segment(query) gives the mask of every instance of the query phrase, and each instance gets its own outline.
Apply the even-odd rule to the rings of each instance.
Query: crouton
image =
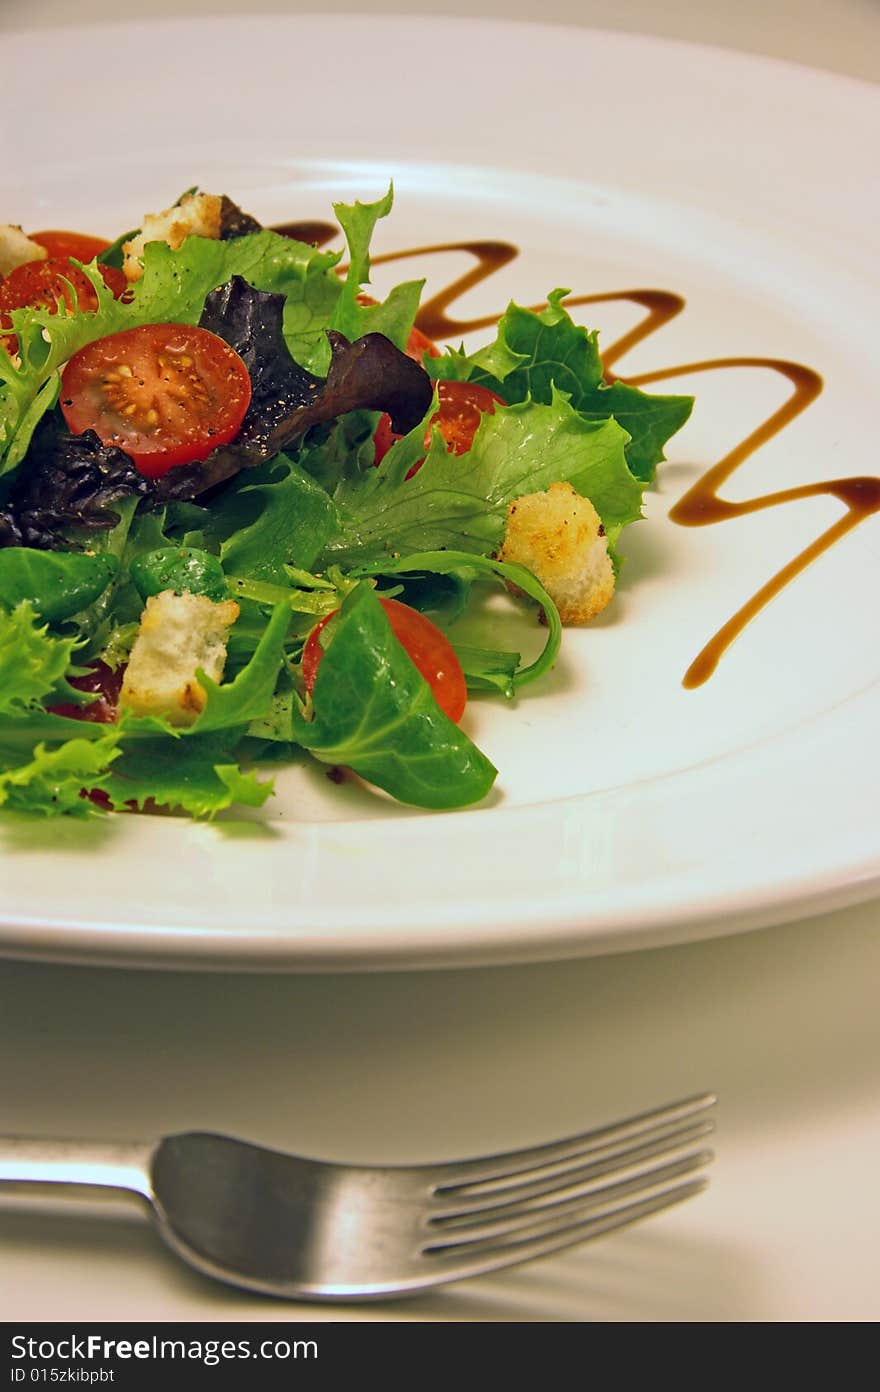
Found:
[[[204,707],[208,697],[196,674],[200,669],[215,682],[221,681],[225,664],[228,632],[240,613],[236,601],[215,602],[204,596],[168,590],[148,598],[124,676],[119,704],[139,715],[158,715],[179,726],[192,724]]]
[[[547,491],[521,496],[509,505],[506,533],[498,559],[520,563],[533,572],[554,601],[564,624],[581,624],[598,615],[609,603],[614,594],[614,573],[600,519],[592,503],[578,494],[569,483],[553,483]]]
[[[6,276],[19,266],[34,261],[47,259],[48,251],[25,234],[19,225],[0,225],[0,276]]]
[[[222,200],[220,196],[198,192],[184,195],[178,204],[158,214],[146,214],[141,231],[122,245],[123,257],[123,271],[128,282],[135,282],[142,277],[144,249],[148,242],[163,241],[176,251],[188,235],[194,235],[214,239],[220,238]]]

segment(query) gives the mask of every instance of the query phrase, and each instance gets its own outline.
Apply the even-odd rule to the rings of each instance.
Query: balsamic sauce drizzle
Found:
[[[805,411],[823,390],[823,379],[814,369],[785,359],[757,357],[724,357],[692,362],[621,378],[609,370],[636,345],[658,331],[685,308],[685,300],[673,292],[653,288],[567,296],[563,303],[568,307],[605,302],[630,302],[647,311],[642,319],[602,353],[606,381],[620,380],[636,387],[703,372],[734,371],[744,368],[761,369],[781,375],[793,388],[785,402],[745,436],[723,458],[706,470],[669,511],[671,521],[689,527],[712,525],[751,513],[817,496],[833,496],[845,506],[844,514],[774,575],[710,638],[687,669],[682,684],[690,690],[703,684],[714,672],[720,659],[752,619],[802,571],[872,514],[880,511],[880,476],[860,476],[832,479],[781,490],[735,502],[722,498],[719,491],[739,466]],[[518,249],[510,243],[492,240],[473,240],[420,246],[374,256],[374,264],[457,251],[472,255],[476,263],[429,299],[421,308],[416,321],[418,328],[432,339],[453,339],[496,324],[502,312],[469,319],[455,319],[448,312],[459,298],[519,256]],[[323,247],[339,230],[331,223],[297,222],[277,226],[274,230]]]

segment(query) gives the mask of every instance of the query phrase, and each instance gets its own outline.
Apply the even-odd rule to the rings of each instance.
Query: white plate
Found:
[[[335,969],[473,963],[603,952],[737,931],[854,901],[876,892],[880,863],[876,797],[878,519],[874,515],[825,553],[759,614],[702,687],[685,691],[681,676],[711,634],[779,569],[843,514],[841,502],[823,495],[696,530],[673,525],[667,511],[693,481],[782,404],[789,388],[770,368],[688,373],[657,389],[696,392],[694,417],[672,443],[644,522],[625,535],[626,568],[612,612],[588,631],[568,631],[558,670],[513,707],[473,701],[467,727],[501,770],[497,792],[483,808],[443,816],[412,812],[301,765],[284,774],[267,813],[206,826],[159,818],[120,818],[96,825],[3,823],[2,950],[14,954],[137,964]],[[657,286],[685,295],[688,307],[616,365],[626,376],[719,356],[791,358],[822,373],[826,387],[817,400],[740,468],[722,492],[735,500],[870,470],[875,435],[876,195],[861,151],[880,109],[875,88],[776,62],[631,36],[470,21],[280,17],[86,29],[7,37],[1,101],[10,142],[1,179],[3,216],[28,226],[69,226],[113,234],[192,183],[227,191],[266,221],[327,216],[331,199],[376,198],[393,176],[397,203],[376,250],[479,238],[515,242],[521,255],[454,305],[462,319],[501,310],[511,296],[529,304],[560,283],[581,294]],[[458,252],[403,263],[437,289],[472,263]],[[633,305],[600,303],[587,316],[607,344],[637,321]],[[379,267],[380,286],[402,270]]]

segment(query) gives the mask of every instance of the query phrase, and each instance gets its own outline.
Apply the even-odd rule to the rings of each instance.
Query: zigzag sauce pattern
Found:
[[[698,373],[758,368],[780,374],[793,387],[788,399],[697,480],[669,512],[672,521],[683,526],[707,526],[753,512],[821,495],[833,496],[843,503],[846,513],[776,573],[707,642],[684,674],[683,685],[690,689],[700,686],[713,674],[721,657],[759,611],[818,557],[880,508],[880,477],[860,476],[815,482],[732,503],[719,496],[719,490],[741,464],[800,415],[821,394],[823,378],[811,368],[783,359],[756,357],[728,357],[688,363],[618,379],[636,387]],[[503,311],[469,319],[453,319],[448,312],[458,299],[518,256],[518,249],[510,243],[486,239],[419,246],[375,256],[374,264],[460,251],[473,256],[476,264],[427,300],[417,317],[417,326],[431,338],[447,341],[496,324]],[[631,302],[646,310],[645,316],[602,354],[607,381],[616,379],[609,369],[639,343],[655,333],[685,308],[685,300],[674,292],[652,289],[569,296],[564,302],[568,307],[605,302]],[[322,246],[338,231],[331,224],[286,224],[283,230],[290,236],[307,227],[310,241]]]

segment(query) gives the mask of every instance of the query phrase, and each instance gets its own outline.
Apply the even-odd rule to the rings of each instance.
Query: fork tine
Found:
[[[521,1231],[531,1231],[549,1223],[557,1227],[562,1217],[574,1222],[579,1214],[586,1219],[591,1210],[603,1208],[636,1194],[667,1185],[672,1181],[704,1168],[715,1159],[712,1150],[700,1150],[665,1165],[646,1167],[632,1175],[603,1184],[592,1182],[562,1189],[518,1203],[490,1207],[448,1217],[430,1219],[430,1230],[437,1235],[430,1244],[431,1248],[448,1247]]]
[[[646,1162],[668,1156],[692,1146],[714,1131],[714,1122],[704,1119],[695,1125],[656,1133],[645,1142],[615,1148],[595,1149],[556,1164],[518,1173],[498,1180],[470,1186],[446,1187],[434,1196],[437,1220],[519,1203],[601,1180],[603,1177],[644,1166]]]
[[[547,1166],[588,1156],[592,1153],[606,1151],[625,1142],[640,1139],[648,1140],[651,1134],[707,1112],[715,1105],[716,1099],[713,1094],[701,1094],[611,1125],[553,1143],[476,1159],[429,1167],[428,1176],[437,1195],[476,1194],[478,1185],[501,1187],[505,1182],[521,1182],[522,1174]]]
[[[436,1281],[465,1279],[517,1265],[591,1241],[609,1232],[635,1223],[651,1215],[676,1205],[706,1188],[708,1179],[698,1178],[665,1190],[649,1198],[626,1204],[602,1215],[593,1216],[581,1222],[561,1223],[556,1230],[528,1239],[513,1237],[479,1245],[428,1249],[423,1252],[426,1267],[436,1269]]]

